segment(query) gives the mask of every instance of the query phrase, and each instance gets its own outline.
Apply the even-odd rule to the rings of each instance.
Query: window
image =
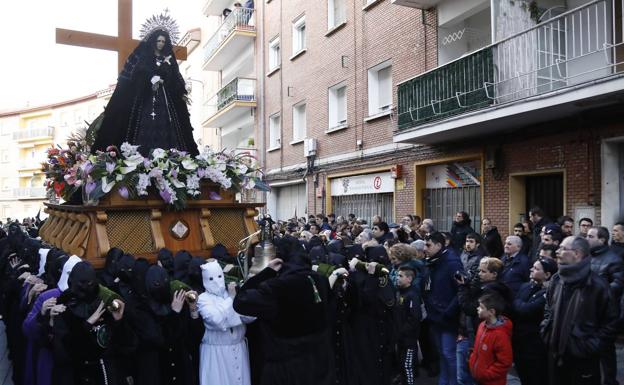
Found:
[[[293,56],[306,48],[305,33],[305,15],[295,20],[293,23],[292,32],[293,30]]]
[[[293,142],[298,142],[302,140],[306,137],[306,103],[299,103],[293,107]]]
[[[342,83],[329,88],[329,99],[328,103],[329,109],[329,129],[347,125],[347,111],[346,88],[346,84]]]
[[[271,71],[279,67],[281,63],[280,50],[280,37],[276,37],[269,42],[269,70]]]
[[[279,113],[269,116],[269,150],[279,148],[281,144],[281,134],[280,136],[281,128],[281,117]]]
[[[345,0],[328,0],[328,29],[332,29],[342,23],[346,20],[345,11]]]
[[[369,116],[377,115],[386,111],[390,111],[392,103],[392,70],[391,61],[386,61],[368,70],[368,90]]]

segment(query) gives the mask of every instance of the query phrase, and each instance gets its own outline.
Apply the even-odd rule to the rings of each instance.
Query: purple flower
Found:
[[[197,174],[199,177],[200,178],[205,178],[207,173],[205,168],[198,168],[197,170]]]
[[[121,186],[118,190],[119,195],[124,199],[128,199],[129,197],[129,192],[126,186]]]
[[[223,199],[218,193],[214,191],[210,191],[209,194],[209,199],[212,200],[221,200]]]
[[[171,197],[172,197],[170,192],[165,189],[161,190],[160,191],[160,195],[162,199],[166,202],[171,202]]]
[[[145,168],[149,168],[151,163],[151,162],[148,158],[144,158],[143,164]]]
[[[107,162],[106,165],[106,169],[107,173],[111,174],[114,171],[115,167],[115,163]]]
[[[91,172],[93,168],[93,164],[89,161],[86,161],[81,167],[83,171],[84,175],[89,175]]]
[[[97,186],[98,185],[94,182],[89,182],[83,187],[85,188],[85,192],[89,195],[94,191]]]

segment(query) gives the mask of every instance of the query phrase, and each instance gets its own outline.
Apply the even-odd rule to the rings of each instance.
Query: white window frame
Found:
[[[294,104],[292,110],[292,125],[293,129],[292,134],[292,140],[291,144],[301,143],[306,138],[307,126],[307,103],[304,101]]]
[[[327,0],[328,8],[328,30],[330,30],[345,22],[346,20],[346,7],[345,0]]]
[[[281,148],[281,113],[277,112],[269,116],[269,147],[268,151],[269,151]]]
[[[306,40],[305,15],[302,15],[293,21],[292,26],[292,55],[294,56],[306,49]]]
[[[347,85],[345,81],[330,87],[328,91],[328,131],[330,131],[346,127],[348,118],[347,109]],[[339,96],[343,89],[344,91],[344,97],[342,103],[342,115],[338,104],[340,101]]]
[[[281,50],[280,37],[276,35],[269,43],[269,72],[280,68],[281,64]]]
[[[393,96],[392,73],[392,63],[390,59],[373,67],[368,70],[368,110],[369,116],[374,116],[391,112]],[[380,71],[384,76],[380,79]]]

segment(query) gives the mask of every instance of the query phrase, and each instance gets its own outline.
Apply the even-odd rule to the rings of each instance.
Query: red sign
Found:
[[[379,190],[381,188],[381,184],[382,182],[381,177],[377,176],[374,178],[373,187],[377,190]]]

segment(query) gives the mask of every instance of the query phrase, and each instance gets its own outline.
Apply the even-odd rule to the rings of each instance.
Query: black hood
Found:
[[[172,252],[168,248],[163,248],[159,250],[157,256],[157,260],[166,271],[172,278],[174,271],[174,260]]]
[[[187,284],[194,290],[200,293],[204,291],[201,266],[207,262],[201,257],[193,257],[188,267],[188,280]]]
[[[276,257],[282,259],[286,263],[300,264],[301,265],[310,266],[311,264],[310,260],[303,247],[297,238],[286,234],[285,236],[274,241],[276,250]]]
[[[40,241],[30,238],[25,238],[17,250],[17,254],[22,260],[22,261],[30,266],[30,271],[36,273],[39,269],[40,257],[38,253],[42,245]]]
[[[191,255],[188,251],[184,250],[180,250],[175,254],[174,263],[174,274],[173,279],[182,281],[186,283],[188,276],[188,271],[189,265],[192,259]]]
[[[389,265],[389,259],[386,250],[384,246],[374,246],[372,247],[367,247],[365,251],[366,257],[366,262],[376,262],[385,265]]]
[[[324,246],[322,245],[319,245],[312,247],[309,252],[309,257],[311,261],[312,264],[327,263],[327,252]]]
[[[134,256],[128,254],[124,254],[118,261],[117,265],[116,276],[121,281],[127,284],[131,283],[134,277],[134,270],[135,260]]]
[[[149,306],[154,313],[158,315],[166,315],[170,313],[172,297],[170,291],[170,280],[169,275],[165,269],[159,266],[151,266],[147,271],[145,281],[145,285],[147,293]]]
[[[45,282],[48,286],[48,288],[53,288],[57,287],[59,281],[62,273],[63,267],[69,258],[67,255],[63,254],[61,250],[55,249],[51,249],[48,253],[46,261],[45,274]]]
[[[83,261],[76,264],[69,275],[68,282],[69,287],[66,294],[68,297],[67,305],[71,312],[78,317],[84,319],[89,318],[99,305],[99,286],[95,270],[88,262]]]
[[[108,274],[114,276],[117,270],[117,264],[119,260],[124,254],[122,250],[113,246],[108,252],[106,257],[104,270]]]

